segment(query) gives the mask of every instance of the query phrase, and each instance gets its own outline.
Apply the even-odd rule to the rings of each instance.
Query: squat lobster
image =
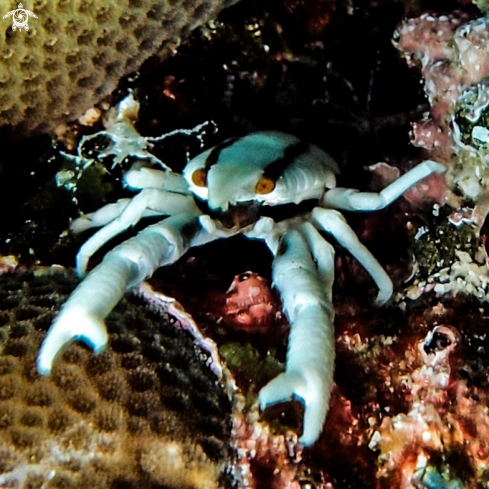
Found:
[[[111,250],[102,261],[81,283],[64,304],[43,342],[38,359],[38,372],[50,374],[54,357],[73,340],[82,340],[98,353],[107,346],[108,337],[103,321],[127,291],[152,275],[157,268],[175,263],[189,248],[240,233],[250,238],[264,240],[274,256],[272,276],[274,285],[280,293],[284,311],[291,325],[285,371],[265,386],[258,395],[261,408],[298,396],[305,404],[303,435],[299,440],[305,445],[311,445],[319,438],[327,412],[333,381],[335,348],[334,344],[332,290],[334,274],[334,250],[318,231],[329,233],[365,267],[379,288],[377,302],[382,305],[391,297],[393,287],[390,278],[336,209],[355,211],[378,210],[390,204],[414,184],[434,172],[443,173],[446,167],[434,161],[424,161],[378,193],[362,192],[345,188],[335,188],[338,168],[334,160],[319,148],[286,134],[270,131],[227,140],[189,161],[181,177],[165,167],[156,169],[145,166],[143,161],[134,164],[123,178],[125,185],[140,192],[134,197],[110,204],[73,222],[72,228],[77,231],[93,227],[102,227],[81,248],[77,257],[77,272],[84,276],[89,258],[113,237],[129,228],[146,216],[169,216]],[[123,122],[125,109],[133,115],[135,101],[129,96],[119,106],[119,118]],[[291,209],[290,216],[273,219],[274,211]],[[313,202],[308,212],[293,204]]]

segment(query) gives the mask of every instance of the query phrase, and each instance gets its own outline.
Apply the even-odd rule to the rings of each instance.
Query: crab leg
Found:
[[[301,226],[302,231],[316,263],[318,273],[323,285],[323,293],[327,296],[328,302],[332,303],[332,291],[334,279],[334,268],[332,265],[334,262],[334,248],[323,238],[312,224],[308,222],[304,222]],[[333,314],[334,310],[330,313]]]
[[[119,215],[88,239],[80,249],[77,255],[77,272],[81,277],[85,274],[88,261],[93,254],[111,239],[138,223],[140,219],[150,212],[154,215],[172,215],[178,213],[188,213],[199,214],[198,209],[192,197],[173,193],[158,189],[144,189],[129,202],[121,211]],[[108,221],[119,208],[114,209],[114,204],[110,204],[95,212],[91,217],[92,227],[100,226]],[[72,227],[82,226],[77,220],[73,222]]]
[[[334,369],[334,344],[333,321],[334,310],[331,301],[331,291],[334,269],[334,252],[331,246],[320,238],[319,234],[308,225],[300,230],[288,230],[283,234],[273,265],[273,281],[281,296],[284,310],[291,325],[285,371],[266,385],[259,393],[259,402],[262,410],[269,405],[289,400],[294,395],[303,400],[305,407],[303,433],[299,441],[306,445],[314,443],[320,435],[328,409]],[[318,261],[318,269],[311,254],[311,247]]]
[[[188,186],[184,178],[179,174],[169,171],[163,171],[141,166],[141,163],[134,163],[130,170],[123,175],[123,182],[124,186],[134,190],[149,188],[153,188],[170,191],[174,193],[189,195]]]
[[[186,212],[185,208],[191,205],[183,198],[190,195],[187,184],[182,176],[171,171],[163,171],[150,168],[144,167],[139,163],[135,163],[128,172],[123,175],[123,186],[135,190],[145,190],[154,192],[163,191],[159,198],[160,203],[152,204],[157,208],[153,209],[150,208],[152,203],[157,202],[157,194],[150,195],[145,197],[148,202],[148,208],[144,210],[142,217],[146,217],[162,215],[171,215],[177,212],[171,208],[167,211],[161,206],[170,204],[175,208],[180,209],[181,205],[186,203],[180,212]],[[133,199],[131,198],[120,199],[115,203],[108,204],[94,212],[86,214],[76,219],[71,223],[70,228],[73,232],[78,233],[94,227],[104,226],[120,216]],[[173,194],[175,196],[171,201],[170,199]]]
[[[174,263],[192,246],[198,246],[224,235],[218,229],[212,228],[213,224],[206,216],[200,217],[193,214],[179,214],[146,228],[136,236],[118,246],[108,253],[103,260],[78,286],[61,309],[47,334],[41,347],[37,363],[38,372],[47,376],[51,371],[53,360],[68,344],[77,339],[84,341],[98,353],[104,349],[108,340],[104,320],[123,296],[125,292],[153,274],[156,269],[162,266]]]
[[[119,217],[131,201],[133,198],[122,198],[113,203],[108,204],[94,212],[84,214],[81,216],[73,220],[70,224],[70,230],[74,233],[80,233],[92,228],[104,226],[111,222],[115,219]],[[142,217],[149,217],[161,215],[155,211],[145,210],[142,215]]]
[[[434,173],[442,173],[446,171],[446,167],[444,165],[431,160],[426,160],[407,172],[385,188],[380,193],[370,192],[361,192],[355,189],[341,188],[334,188],[326,192],[322,201],[322,205],[331,208],[354,211],[371,211],[381,209],[389,205],[399,197],[411,187],[424,178]]]
[[[393,286],[391,279],[376,259],[366,247],[361,243],[356,234],[343,217],[342,214],[337,211],[329,209],[315,208],[312,212],[312,221],[322,229],[332,234],[339,244],[349,251],[360,263],[372,277],[379,289],[377,299],[377,303],[381,305],[388,301],[392,294]]]

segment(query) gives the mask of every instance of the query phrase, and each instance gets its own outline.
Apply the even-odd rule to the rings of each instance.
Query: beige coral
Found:
[[[39,269],[35,273],[0,273],[0,487],[92,488],[163,487],[170,489],[217,489],[231,462],[229,400],[211,367],[210,357],[194,343],[193,336],[184,331],[183,314],[172,320],[154,299],[150,304],[133,296],[112,323],[117,330],[112,336],[113,348],[96,357],[86,355],[86,351],[76,345],[66,351],[50,378],[40,378],[34,371],[34,360],[43,332],[43,321],[49,323],[59,303],[73,287],[75,279],[59,268]],[[133,330],[126,328],[126,319],[134,326]],[[150,294],[147,287],[144,292],[146,300]],[[136,336],[147,329],[144,338]]]
[[[2,31],[0,38],[0,125],[4,134],[24,135],[50,131],[59,124],[76,118],[115,88],[118,80],[123,76],[138,68],[142,62],[164,45],[175,40],[214,16],[224,7],[233,4],[235,0],[28,0],[23,7],[38,16],[29,18],[29,30],[12,30],[12,17],[0,18]],[[18,6],[17,0],[11,0],[2,4],[2,16]]]

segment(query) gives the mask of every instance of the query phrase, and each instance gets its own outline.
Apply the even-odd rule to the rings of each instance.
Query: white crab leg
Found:
[[[174,263],[192,246],[198,246],[224,235],[219,229],[212,228],[213,224],[207,216],[197,216],[193,214],[179,214],[144,229],[136,236],[119,245],[107,254],[102,261],[78,286],[61,309],[42,344],[37,362],[38,372],[47,376],[51,371],[53,361],[57,354],[75,339],[82,340],[97,352],[103,351],[108,340],[104,319],[121,299],[125,292],[153,274],[157,268]]]
[[[381,209],[389,205],[419,181],[433,173],[442,173],[446,171],[446,166],[431,160],[426,160],[407,172],[385,188],[380,193],[370,192],[361,192],[355,189],[341,188],[334,188],[326,192],[322,201],[322,205],[329,208],[356,211],[371,211]]]
[[[190,195],[187,184],[184,178],[180,175],[171,171],[163,171],[145,167],[142,167],[139,162],[132,165],[131,169],[125,173],[122,179],[124,186],[134,190],[153,189],[170,191],[173,194]],[[73,232],[78,233],[94,227],[104,226],[118,217],[124,210],[132,199],[130,198],[119,199],[116,203],[108,204],[95,212],[86,214],[76,219],[70,224],[70,228]],[[162,215],[165,213],[158,210],[146,209],[143,213],[142,217],[148,217]],[[185,213],[185,207],[180,211]],[[178,198],[176,198],[176,203],[178,206]]]
[[[155,188],[170,191],[174,193],[189,194],[188,185],[182,175],[169,171],[163,171],[141,166],[141,163],[135,163],[130,170],[125,173],[122,179],[124,186],[133,189]]]
[[[361,243],[356,234],[346,221],[340,212],[329,209],[315,208],[312,212],[312,221],[320,228],[332,234],[339,244],[349,251],[360,263],[372,277],[379,289],[377,299],[377,303],[381,305],[388,301],[392,295],[393,287],[392,281],[380,264],[367,248]]]
[[[333,307],[331,301],[331,290],[325,290],[324,282],[319,275],[307,241],[311,242],[318,251],[320,246],[313,234],[307,231],[307,238],[298,230],[287,230],[283,236],[273,266],[273,281],[281,296],[284,310],[291,325],[285,371],[266,385],[259,393],[259,401],[261,409],[278,402],[287,401],[294,395],[303,400],[305,406],[303,434],[299,440],[306,445],[314,443],[320,435],[328,409],[334,370],[334,356]],[[328,244],[324,243],[320,255],[321,266],[324,275],[327,269],[331,270],[327,282],[332,285],[334,251]]]
[[[324,289],[323,291],[332,307],[332,291],[334,279],[334,266],[331,265],[334,263],[334,248],[324,239],[310,222],[304,222],[301,226],[302,231],[315,261],[318,273],[323,285]],[[335,313],[333,310],[331,314]]]
[[[131,227],[138,223],[141,218],[150,211],[155,215],[173,215],[177,213],[187,213],[198,214],[199,212],[194,200],[191,196],[176,194],[157,189],[145,189],[130,200],[129,204],[124,207],[120,215],[102,228],[87,240],[80,249],[77,255],[77,272],[81,277],[85,274],[87,265],[90,258],[93,254],[111,239]],[[103,208],[94,213],[93,218],[97,220],[92,223],[93,227],[101,225],[107,220],[108,216],[105,211],[109,214],[114,213],[114,208],[109,204],[109,209]]]
[[[132,199],[130,198],[122,198],[113,203],[108,204],[94,212],[85,214],[73,220],[70,224],[70,230],[74,233],[80,233],[91,228],[104,226],[120,216]],[[146,211],[142,216],[146,218]]]

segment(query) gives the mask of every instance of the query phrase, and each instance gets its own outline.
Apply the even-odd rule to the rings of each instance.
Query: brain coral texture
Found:
[[[0,487],[33,488],[79,488],[83,487],[121,489],[215,489],[228,486],[226,472],[230,458],[230,403],[219,382],[206,364],[208,356],[172,318],[153,309],[136,297],[130,295],[108,319],[111,347],[97,357],[80,345],[74,345],[66,351],[51,377],[40,377],[35,371],[35,360],[39,344],[59,305],[76,284],[75,277],[59,272],[36,277],[30,273],[0,276]]]
[[[183,35],[217,14],[220,9],[235,1],[228,0],[26,0],[22,8],[32,11],[38,18],[29,17],[29,30],[12,30],[12,17],[2,18],[10,11],[18,8],[18,0],[2,2],[0,46],[0,126],[15,128],[16,136],[51,131],[57,124],[74,119],[113,90],[121,77],[138,68],[140,64],[166,42]]]

